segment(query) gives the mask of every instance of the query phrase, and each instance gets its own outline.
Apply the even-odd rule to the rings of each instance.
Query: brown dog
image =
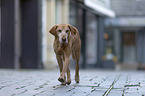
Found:
[[[51,28],[49,32],[53,35],[55,36],[54,44],[53,44],[55,55],[56,53],[56,57],[59,65],[60,71],[60,77],[58,79],[61,83],[65,85],[66,84],[68,84],[68,86],[71,82],[69,66],[70,58],[71,53],[74,60],[75,58],[76,62],[76,68],[75,79],[76,83],[79,83],[79,64],[80,54],[81,42],[78,30],[74,27],[68,24],[58,24],[60,25],[56,25]],[[66,78],[65,74],[67,71],[67,80],[66,82]]]

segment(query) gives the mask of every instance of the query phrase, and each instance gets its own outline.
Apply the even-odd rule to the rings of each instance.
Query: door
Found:
[[[130,64],[135,64],[136,62],[136,47],[135,36],[135,32],[123,32],[123,36],[122,34],[123,38],[122,37],[123,41],[123,47],[122,45],[123,49],[123,63]]]

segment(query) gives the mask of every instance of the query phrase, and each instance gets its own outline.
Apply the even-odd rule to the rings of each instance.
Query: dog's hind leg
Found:
[[[76,61],[76,66],[75,75],[75,79],[76,83],[79,83],[79,61]]]
[[[79,57],[80,59],[79,55],[81,54],[77,54],[77,56],[74,52],[74,50],[72,55],[73,59],[77,60],[76,61],[76,65],[75,74],[75,79],[76,83],[79,83]]]
[[[72,56],[73,58],[76,62],[75,76],[75,79],[76,83],[79,83],[80,79],[79,81],[79,65],[80,53],[80,49],[79,48],[75,48],[78,50],[73,50],[72,54],[73,52]]]

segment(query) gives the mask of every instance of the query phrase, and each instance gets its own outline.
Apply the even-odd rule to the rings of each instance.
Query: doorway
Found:
[[[137,60],[135,59],[137,58],[136,55],[136,37],[135,33],[137,32],[122,32],[122,37],[123,35],[122,40],[123,40],[122,43],[122,52],[123,54],[122,55],[123,63],[128,64],[136,64]]]

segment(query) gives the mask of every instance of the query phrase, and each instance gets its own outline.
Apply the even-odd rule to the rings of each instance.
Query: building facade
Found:
[[[41,57],[41,13],[41,2],[37,0],[0,0],[0,68],[17,68],[15,69],[23,68],[33,68],[31,69],[38,68],[42,68]]]
[[[127,68],[132,68],[134,69],[139,68],[143,68],[143,67],[145,63],[144,59],[145,55],[144,44],[145,44],[144,40],[145,36],[144,34],[145,32],[144,28],[145,24],[145,13],[144,8],[145,10],[145,4],[144,0],[111,0],[111,5],[116,14],[116,18],[112,19],[106,19],[106,28],[107,28],[106,32],[111,38],[106,40],[107,42],[111,42],[111,47],[110,45],[113,54],[117,56],[121,67],[122,66],[123,66]],[[108,47],[107,43],[106,46]]]
[[[104,54],[104,36],[105,28],[104,21],[106,17],[110,18],[115,17],[114,13],[111,9],[110,0],[9,0],[0,0],[0,20],[1,24],[0,37],[0,67],[3,68],[45,68],[50,69],[55,68],[58,64],[55,58],[55,54],[53,50],[53,44],[54,38],[49,32],[50,28],[56,24],[64,23],[68,23],[74,26],[79,30],[81,38],[82,43],[81,56],[80,65],[82,68],[95,67],[102,67],[102,57]]]

